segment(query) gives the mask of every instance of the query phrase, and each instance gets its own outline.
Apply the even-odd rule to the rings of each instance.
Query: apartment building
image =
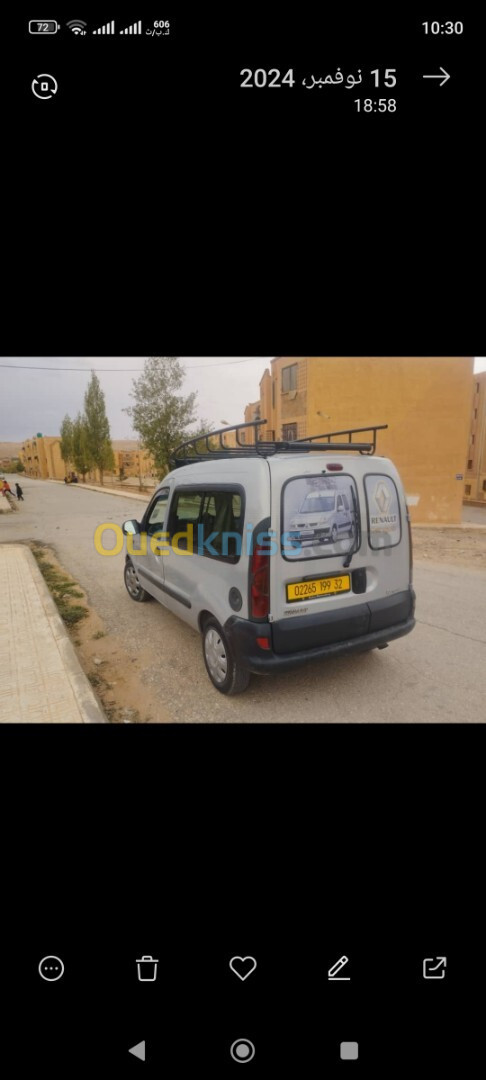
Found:
[[[486,371],[473,375],[473,387],[468,448],[466,464],[464,495],[465,501],[472,502],[486,503]]]
[[[60,453],[60,437],[48,437],[39,433],[31,439],[24,440],[19,455],[24,466],[26,475],[40,479],[63,479],[66,474],[66,469]]]
[[[20,458],[25,467],[26,475],[40,479],[52,479],[63,480],[75,465],[65,463],[61,457],[60,436],[50,437],[38,433],[35,437],[24,441],[19,452]],[[104,472],[104,478],[150,478],[155,476],[155,466],[153,458],[147,451],[141,450],[136,440],[112,441],[115,465],[113,470]],[[92,469],[86,475],[87,480],[99,481],[98,469]]]
[[[392,459],[400,471],[407,492],[412,522],[457,523],[461,521],[465,463],[470,431],[471,393],[474,357],[276,357],[260,381],[260,401],[246,406],[245,420],[254,419],[259,408],[259,418],[266,420],[259,432],[259,438],[298,439],[370,425],[388,424],[388,430],[378,433],[377,452]]]

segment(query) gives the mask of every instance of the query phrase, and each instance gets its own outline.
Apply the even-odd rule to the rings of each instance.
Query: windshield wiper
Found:
[[[347,553],[343,564],[343,568],[348,568],[351,563],[352,557],[359,545],[358,541],[359,539],[359,520],[357,503],[354,488],[350,487],[353,504],[353,512],[355,527],[355,537],[354,542]]]

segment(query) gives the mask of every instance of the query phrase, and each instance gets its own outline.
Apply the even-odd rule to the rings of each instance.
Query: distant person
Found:
[[[7,481],[3,478],[2,485],[2,493],[5,497],[9,492],[11,495],[11,490],[9,485]]]
[[[18,501],[24,501],[23,492],[23,491],[18,482],[16,482],[16,492]]]

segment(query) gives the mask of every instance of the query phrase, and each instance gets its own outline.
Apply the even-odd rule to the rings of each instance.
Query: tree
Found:
[[[85,395],[85,411],[86,445],[87,451],[92,463],[99,470],[100,482],[103,486],[103,471],[109,469],[114,469],[114,457],[111,444],[109,423],[106,413],[104,396],[97,374],[92,370],[89,385]]]
[[[73,422],[67,413],[62,422],[60,432],[60,450],[62,459],[66,465],[73,462]]]
[[[25,467],[19,458],[16,463],[16,472],[18,473],[22,473],[25,471]]]
[[[88,444],[87,429],[85,417],[79,412],[73,424],[72,439],[72,460],[77,471],[81,473],[84,483],[86,474],[93,465],[93,460],[90,455]]]
[[[205,419],[201,419],[196,427],[185,433],[184,438],[180,441],[187,441],[193,439],[197,439],[201,437],[197,444],[197,453],[204,454],[208,452],[208,448],[204,436],[212,431],[213,425]],[[217,451],[221,449],[219,437],[214,437],[209,439],[209,448],[213,451]],[[188,456],[196,456],[196,449],[189,447],[185,450]]]
[[[139,378],[133,381],[133,390],[130,396],[134,399],[135,404],[123,410],[128,414],[144,448],[153,456],[158,477],[162,479],[170,467],[169,460],[175,447],[189,437],[187,433],[189,426],[195,422],[195,392],[185,396],[180,393],[184,377],[184,370],[177,357],[150,357],[145,362],[143,373]]]

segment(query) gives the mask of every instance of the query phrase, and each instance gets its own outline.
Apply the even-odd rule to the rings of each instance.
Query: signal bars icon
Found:
[[[120,34],[142,34],[142,22],[141,20],[131,25],[120,32]]]
[[[93,31],[92,33],[97,35],[102,34],[115,34],[115,23],[113,19],[112,21]]]

